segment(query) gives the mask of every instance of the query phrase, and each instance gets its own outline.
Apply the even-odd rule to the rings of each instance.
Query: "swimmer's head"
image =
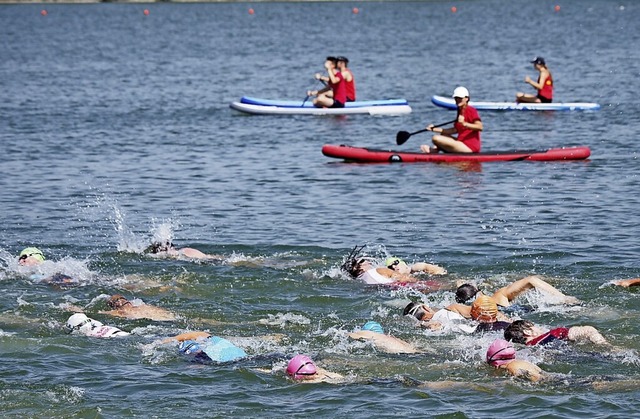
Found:
[[[381,334],[385,333],[382,327],[378,322],[372,321],[368,321],[363,325],[362,330],[364,330],[369,331]]]
[[[387,268],[394,269],[395,266],[402,264],[406,264],[402,259],[395,257],[391,257],[386,259],[384,264]]]
[[[295,379],[304,379],[308,376],[316,375],[317,369],[311,358],[305,355],[296,355],[288,363],[286,371],[288,375]]]
[[[145,251],[145,253],[150,253],[154,254],[167,251],[174,248],[174,246],[171,241],[167,241],[165,242],[155,242],[150,245]]]
[[[77,330],[85,333],[85,329],[91,329],[93,320],[89,318],[83,313],[76,313],[70,316],[65,325],[65,329],[66,333],[71,333]]]
[[[421,321],[427,321],[431,319],[435,313],[434,310],[423,304],[418,303],[414,302],[411,302],[404,308],[403,313],[404,316],[410,315]]]
[[[41,250],[35,247],[27,247],[20,252],[19,257],[19,263],[23,265],[31,265],[38,264],[44,261],[45,259],[44,255]]]
[[[461,304],[465,303],[475,297],[475,296],[479,291],[475,285],[466,283],[462,285],[457,288],[456,293],[455,299],[457,303],[461,303]]]
[[[480,295],[473,303],[471,307],[471,317],[475,320],[486,323],[491,322],[497,321],[497,314],[498,312],[497,305],[494,300],[490,297],[485,295]]]
[[[114,309],[119,309],[127,305],[132,305],[132,303],[123,296],[119,294],[114,294],[116,295],[111,296],[107,302],[108,306]]]
[[[493,366],[498,367],[504,365],[510,362],[516,358],[516,352],[514,348],[510,343],[503,339],[496,339],[490,346],[487,351],[486,356],[486,362]]]
[[[534,324],[530,321],[526,320],[516,320],[509,325],[504,331],[504,336],[508,341],[512,341],[516,343],[526,344],[527,340],[532,337],[535,333],[536,328]]]
[[[371,258],[363,257],[360,256],[360,253],[364,247],[364,245],[360,247],[355,246],[345,260],[341,266],[341,269],[354,278],[357,278],[365,272],[369,264],[371,264]]]
[[[194,340],[186,340],[181,342],[178,348],[180,353],[184,354],[185,355],[195,355],[203,351],[202,350],[200,343],[199,343]]]

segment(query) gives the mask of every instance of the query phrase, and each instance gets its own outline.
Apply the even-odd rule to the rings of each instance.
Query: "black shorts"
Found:
[[[541,102],[542,103],[552,103],[552,99],[547,98],[540,95],[537,96],[537,97]]]
[[[336,100],[334,100],[332,106],[329,108],[344,108],[345,105],[342,103]]]

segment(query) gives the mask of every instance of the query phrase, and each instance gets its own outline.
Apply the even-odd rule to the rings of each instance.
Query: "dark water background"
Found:
[[[6,417],[225,417],[350,417],[395,416],[483,417],[508,416],[605,417],[639,415],[638,292],[606,286],[610,280],[640,276],[638,146],[640,107],[637,94],[640,74],[640,5],[630,1],[570,0],[561,2],[489,0],[458,2],[27,5],[0,6],[0,318],[0,412]],[[618,350],[608,352],[589,345],[525,351],[520,355],[560,378],[537,386],[496,373],[481,362],[484,351],[495,336],[474,338],[421,331],[399,314],[410,298],[441,306],[453,301],[450,291],[425,296],[415,291],[368,288],[339,274],[339,264],[355,244],[367,244],[371,254],[440,263],[451,272],[442,281],[453,288],[458,280],[474,280],[490,291],[534,272],[585,303],[577,308],[548,306],[534,292],[521,300],[539,308],[525,317],[547,326],[581,324],[596,325]],[[464,84],[478,100],[507,100],[524,88],[524,75],[536,76],[529,62],[536,55],[545,56],[556,81],[556,101],[593,101],[603,105],[599,112],[536,113],[482,112],[484,150],[586,145],[593,149],[590,161],[559,163],[496,163],[477,166],[434,165],[350,165],[324,158],[319,151],[325,142],[394,148],[395,133],[449,120],[453,114],[430,104],[429,98]],[[361,99],[408,98],[415,112],[401,117],[247,117],[230,111],[228,104],[244,95],[302,101],[328,54],[349,56]],[[236,339],[253,358],[219,367],[190,364],[156,340],[185,330],[206,330]],[[168,323],[114,319],[96,313],[106,308],[103,297],[116,292],[170,309],[184,318]],[[370,319],[380,321],[387,331],[425,349],[425,355],[392,356],[347,339],[345,334]],[[96,340],[62,333],[66,302],[83,306],[91,316],[134,333],[123,340]],[[300,385],[283,378],[284,360],[298,352],[310,353],[321,366],[349,377],[348,385]],[[40,247],[49,258],[39,273],[67,272],[83,284],[65,291],[32,282],[15,258],[29,244]],[[155,237],[172,237],[175,243],[226,257],[215,263],[152,259],[140,252]],[[415,151],[429,136],[414,136],[402,149]],[[435,390],[417,384],[450,380],[454,387]],[[260,338],[270,333],[284,335],[277,343]],[[594,389],[595,380],[608,380],[610,387]],[[255,372],[255,367],[277,369],[275,374]]]

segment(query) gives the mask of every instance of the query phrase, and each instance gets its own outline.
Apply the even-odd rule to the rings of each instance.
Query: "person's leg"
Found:
[[[474,152],[467,146],[463,143],[451,137],[442,135],[435,135],[432,139],[435,146],[440,150],[445,152],[468,153]]]
[[[539,98],[537,96],[529,94],[518,92],[516,95],[516,102],[521,103],[539,103],[541,102]]]

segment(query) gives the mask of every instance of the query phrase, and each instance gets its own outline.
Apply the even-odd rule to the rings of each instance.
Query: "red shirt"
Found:
[[[548,78],[544,81],[542,89],[538,90],[538,95],[550,100],[552,100],[553,96],[553,80],[551,74],[549,74]]]
[[[473,153],[478,153],[481,149],[480,131],[474,130],[464,127],[462,123],[456,122],[454,126],[458,134],[457,140],[462,142],[470,148]],[[465,123],[471,124],[481,120],[476,109],[467,105],[462,114],[464,117]]]
[[[352,77],[352,79],[350,82],[345,80],[346,94],[347,101],[356,101],[356,95],[355,78],[352,73],[353,72],[349,71]]]
[[[344,78],[340,72],[338,72],[334,75],[340,80],[335,85],[329,80],[329,87],[331,87],[333,91],[333,96],[334,100],[339,102],[345,104],[347,100],[346,93],[346,83],[344,82]]]

